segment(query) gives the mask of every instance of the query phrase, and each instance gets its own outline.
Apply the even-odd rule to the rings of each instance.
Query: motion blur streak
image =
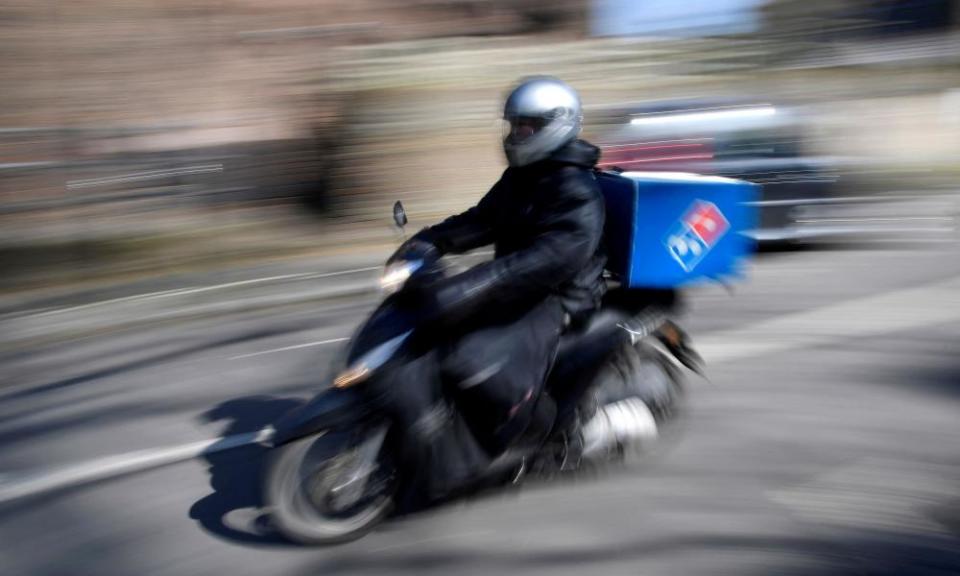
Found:
[[[345,337],[306,343],[278,348],[252,353],[234,356],[229,359],[233,360],[246,358],[283,351],[293,350],[341,342],[348,340],[349,339]]]
[[[770,320],[711,335],[697,344],[707,361],[720,362],[776,353],[806,346],[827,345],[836,340],[861,338],[922,328],[933,325],[960,321],[960,276],[947,281],[826,307]]]
[[[829,344],[831,340],[866,337],[960,321],[960,276],[944,282],[839,304],[773,319],[733,330],[710,334],[696,344],[710,364],[729,362],[811,346]],[[39,474],[34,478],[12,483],[0,481],[0,502],[144,470],[258,442],[264,431],[259,431],[185,445],[154,449],[102,459],[62,470]],[[346,341],[348,338],[336,338],[234,356],[229,359],[234,360]]]
[[[127,474],[170,464],[258,442],[263,436],[263,431],[256,432],[178,446],[141,451],[127,454],[122,454],[52,471],[13,481],[6,481],[0,484],[0,503],[6,502],[59,489],[77,486]]]
[[[765,574],[960,574],[960,226],[960,6],[956,0],[356,0],[74,0],[6,1],[0,7],[0,446],[0,570],[3,574],[464,575]],[[575,88],[583,101],[583,137],[601,148],[600,166],[608,170],[702,174],[757,183],[755,240],[759,251],[726,289],[711,282],[682,289],[683,315],[675,319],[705,363],[705,380],[688,373],[682,409],[657,433],[662,442],[630,464],[580,481],[537,486],[390,521],[357,543],[305,552],[281,541],[263,495],[267,457],[263,434],[351,366],[340,354],[382,296],[376,281],[386,257],[417,231],[475,204],[505,169],[500,127],[504,95],[522,76],[555,75]],[[443,261],[459,271],[493,256],[485,251]],[[401,200],[410,224],[398,230],[390,212]],[[648,263],[669,253],[655,233]]]
[[[630,123],[634,125],[652,125],[701,121],[718,120],[730,120],[742,118],[771,116],[777,113],[774,107],[762,107],[760,108],[738,108],[722,110],[710,110],[673,115],[639,117],[631,119]]]

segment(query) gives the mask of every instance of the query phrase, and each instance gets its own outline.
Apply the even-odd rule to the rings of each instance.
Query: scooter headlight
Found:
[[[379,281],[380,289],[387,294],[392,294],[398,291],[414,272],[422,266],[422,261],[418,260],[414,261],[403,261],[397,262],[386,267]]]

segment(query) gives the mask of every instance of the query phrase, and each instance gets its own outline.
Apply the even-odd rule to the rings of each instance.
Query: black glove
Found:
[[[433,293],[437,285],[444,277],[444,268],[438,260],[431,261],[428,260],[406,280],[398,295],[402,301],[409,305],[420,308],[425,306],[430,307],[434,302]]]
[[[426,264],[411,275],[399,292],[395,295],[397,303],[406,308],[416,311],[419,326],[428,329],[440,329],[450,324],[457,324],[458,318],[450,312],[456,312],[455,308],[451,309],[449,302],[445,302],[441,293],[447,279],[446,271],[442,263],[436,262]]]
[[[442,255],[437,247],[429,242],[413,237],[403,243],[386,262],[388,266],[396,262],[401,261],[423,260],[425,266],[439,260]]]

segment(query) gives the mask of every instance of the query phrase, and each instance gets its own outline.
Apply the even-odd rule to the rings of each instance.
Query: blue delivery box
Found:
[[[607,267],[625,286],[633,288],[666,288],[677,287],[709,279],[723,280],[742,274],[742,263],[753,251],[754,243],[742,233],[756,226],[756,208],[749,203],[756,200],[759,187],[753,183],[727,178],[683,173],[629,172],[621,173],[599,172],[597,178],[606,201],[606,219],[605,238],[608,257]]]

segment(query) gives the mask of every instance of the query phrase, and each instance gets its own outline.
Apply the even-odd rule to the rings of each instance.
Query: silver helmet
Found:
[[[578,95],[569,85],[553,77],[532,77],[524,80],[511,92],[506,101],[503,114],[505,135],[503,141],[504,149],[509,165],[513,167],[524,166],[543,159],[578,136],[581,130],[582,116],[581,103]]]

